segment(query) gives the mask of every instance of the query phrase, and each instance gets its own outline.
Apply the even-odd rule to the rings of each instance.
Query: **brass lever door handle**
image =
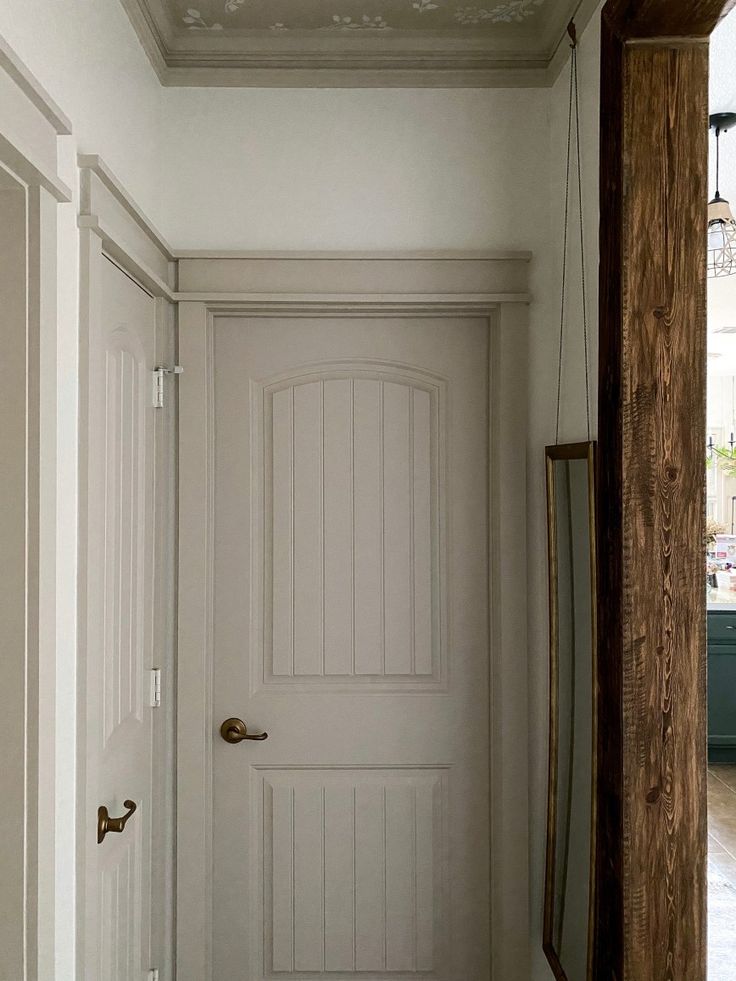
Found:
[[[131,800],[125,800],[124,805],[127,809],[126,813],[121,817],[117,818],[110,818],[107,807],[103,805],[98,808],[98,827],[97,842],[101,845],[107,833],[122,833],[129,819],[137,809],[136,803]]]
[[[243,720],[236,718],[229,718],[223,722],[220,728],[220,732],[222,739],[231,744],[236,744],[246,740],[262,741],[268,738],[268,733],[252,734],[248,733],[246,725]]]

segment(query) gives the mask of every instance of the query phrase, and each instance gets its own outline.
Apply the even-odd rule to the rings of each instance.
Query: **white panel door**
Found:
[[[489,976],[489,909],[488,342],[486,321],[463,319],[298,319],[218,317],[214,320],[212,364],[213,758],[213,981],[260,981],[267,978],[397,979],[415,976],[453,981],[485,981]],[[267,740],[228,744],[217,729],[229,717],[241,718],[253,734],[268,732]]]
[[[148,977],[150,944],[152,710],[149,696],[153,630],[154,411],[152,396],[155,336],[155,300],[109,260],[101,258],[98,302],[99,320],[91,325],[89,348],[89,451],[88,474],[87,630],[86,641],[87,691],[86,912],[85,978],[89,981],[139,981]],[[127,814],[126,800],[132,801],[136,808],[121,833],[110,833],[98,844],[98,807],[105,806],[114,819]]]

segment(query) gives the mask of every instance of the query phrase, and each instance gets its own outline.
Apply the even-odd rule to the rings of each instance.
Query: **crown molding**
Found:
[[[169,41],[168,30],[164,33],[153,17],[147,3],[143,0],[120,0],[127,14],[146,54],[162,84],[165,84],[165,77],[167,69],[166,53],[168,49]]]
[[[566,32],[567,13],[563,10],[563,23],[551,43],[548,38],[530,44],[522,39],[502,45],[490,38],[461,38],[453,36],[395,34],[384,38],[295,35],[223,36],[223,32],[180,32],[159,10],[156,16],[148,0],[121,0],[163,86],[200,87],[327,87],[349,88],[392,87],[476,88],[551,87],[567,59]],[[597,0],[580,0],[574,14],[580,35],[599,5]]]
[[[160,77],[163,86],[170,87],[342,88],[532,88],[547,87],[552,84],[546,67],[511,68],[507,67],[441,68],[426,67],[409,69],[390,66],[372,69],[358,68],[347,59],[343,67],[319,68],[306,68],[299,64],[281,64],[277,67],[247,67],[229,68],[207,67],[167,67]]]

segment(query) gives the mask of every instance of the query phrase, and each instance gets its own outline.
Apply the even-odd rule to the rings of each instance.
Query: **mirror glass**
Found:
[[[592,442],[547,448],[547,465],[550,605],[550,742],[546,888],[545,893],[545,950],[556,977],[568,981],[587,981],[590,975],[590,925],[592,921],[592,881],[594,845],[595,631],[594,452]]]

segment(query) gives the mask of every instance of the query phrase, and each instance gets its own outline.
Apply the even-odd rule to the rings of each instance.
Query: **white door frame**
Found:
[[[57,742],[57,655],[66,612],[57,606],[57,576],[73,574],[73,556],[57,556],[58,507],[57,430],[57,213],[59,204],[71,201],[72,193],[60,177],[57,158],[58,137],[71,133],[70,122],[0,37],[0,168],[3,184],[18,200],[19,243],[10,238],[10,228],[4,228],[0,250],[9,264],[19,244],[23,254],[17,271],[15,302],[7,302],[0,346],[0,455],[3,473],[3,515],[0,521],[0,551],[4,558],[1,610],[0,691],[2,699],[3,833],[0,843],[0,880],[3,884],[0,936],[4,973],[22,981],[54,981],[57,940],[56,912],[59,899],[56,869],[59,829],[57,766],[66,749]]]
[[[89,459],[89,337],[99,324],[103,265],[109,259],[156,299],[155,328],[157,338],[173,333],[175,262],[172,251],[98,155],[79,155],[78,160],[80,179],[80,207],[79,211],[80,263],[79,440],[77,699],[76,862],[76,959],[78,980],[97,981],[89,973],[88,954],[96,939],[86,936],[85,889],[89,848],[96,848],[88,801],[87,758],[87,660],[101,653],[87,649],[87,610],[88,578],[98,576],[101,570],[88,568],[88,483],[99,462]],[[163,670],[164,706],[154,723],[154,848],[159,860],[155,865],[154,905],[164,913],[157,922],[153,944],[161,951],[161,977],[173,977],[173,879],[174,821],[173,810],[174,706],[174,597],[170,594],[170,623],[165,622],[167,614],[157,617],[156,629],[161,645],[161,666]],[[156,421],[157,446],[163,438],[174,442],[174,409],[177,396],[172,392],[169,407]],[[157,535],[156,548],[171,548],[170,565],[173,580],[173,533],[169,534],[169,516],[156,505],[157,525],[166,527],[166,535]],[[158,589],[167,587],[157,578]]]
[[[178,857],[177,872],[177,981],[212,981],[212,869],[211,856],[213,719],[211,709],[212,627],[212,557],[213,349],[214,321],[218,315],[316,317],[416,316],[485,318],[489,332],[490,445],[489,450],[491,663],[489,700],[491,711],[491,917],[492,981],[528,981],[530,966],[528,787],[528,723],[526,586],[526,479],[528,295],[525,291],[528,254],[385,256],[251,256],[244,253],[219,257],[196,255],[180,259],[179,326],[180,360],[184,367],[180,385],[180,433],[187,433],[179,448],[179,570],[177,766]],[[410,289],[418,285],[416,292],[381,292],[381,282]],[[279,291],[267,293],[253,290],[264,281]],[[361,292],[345,293],[345,282],[364,287]],[[321,283],[321,294],[306,284]]]

